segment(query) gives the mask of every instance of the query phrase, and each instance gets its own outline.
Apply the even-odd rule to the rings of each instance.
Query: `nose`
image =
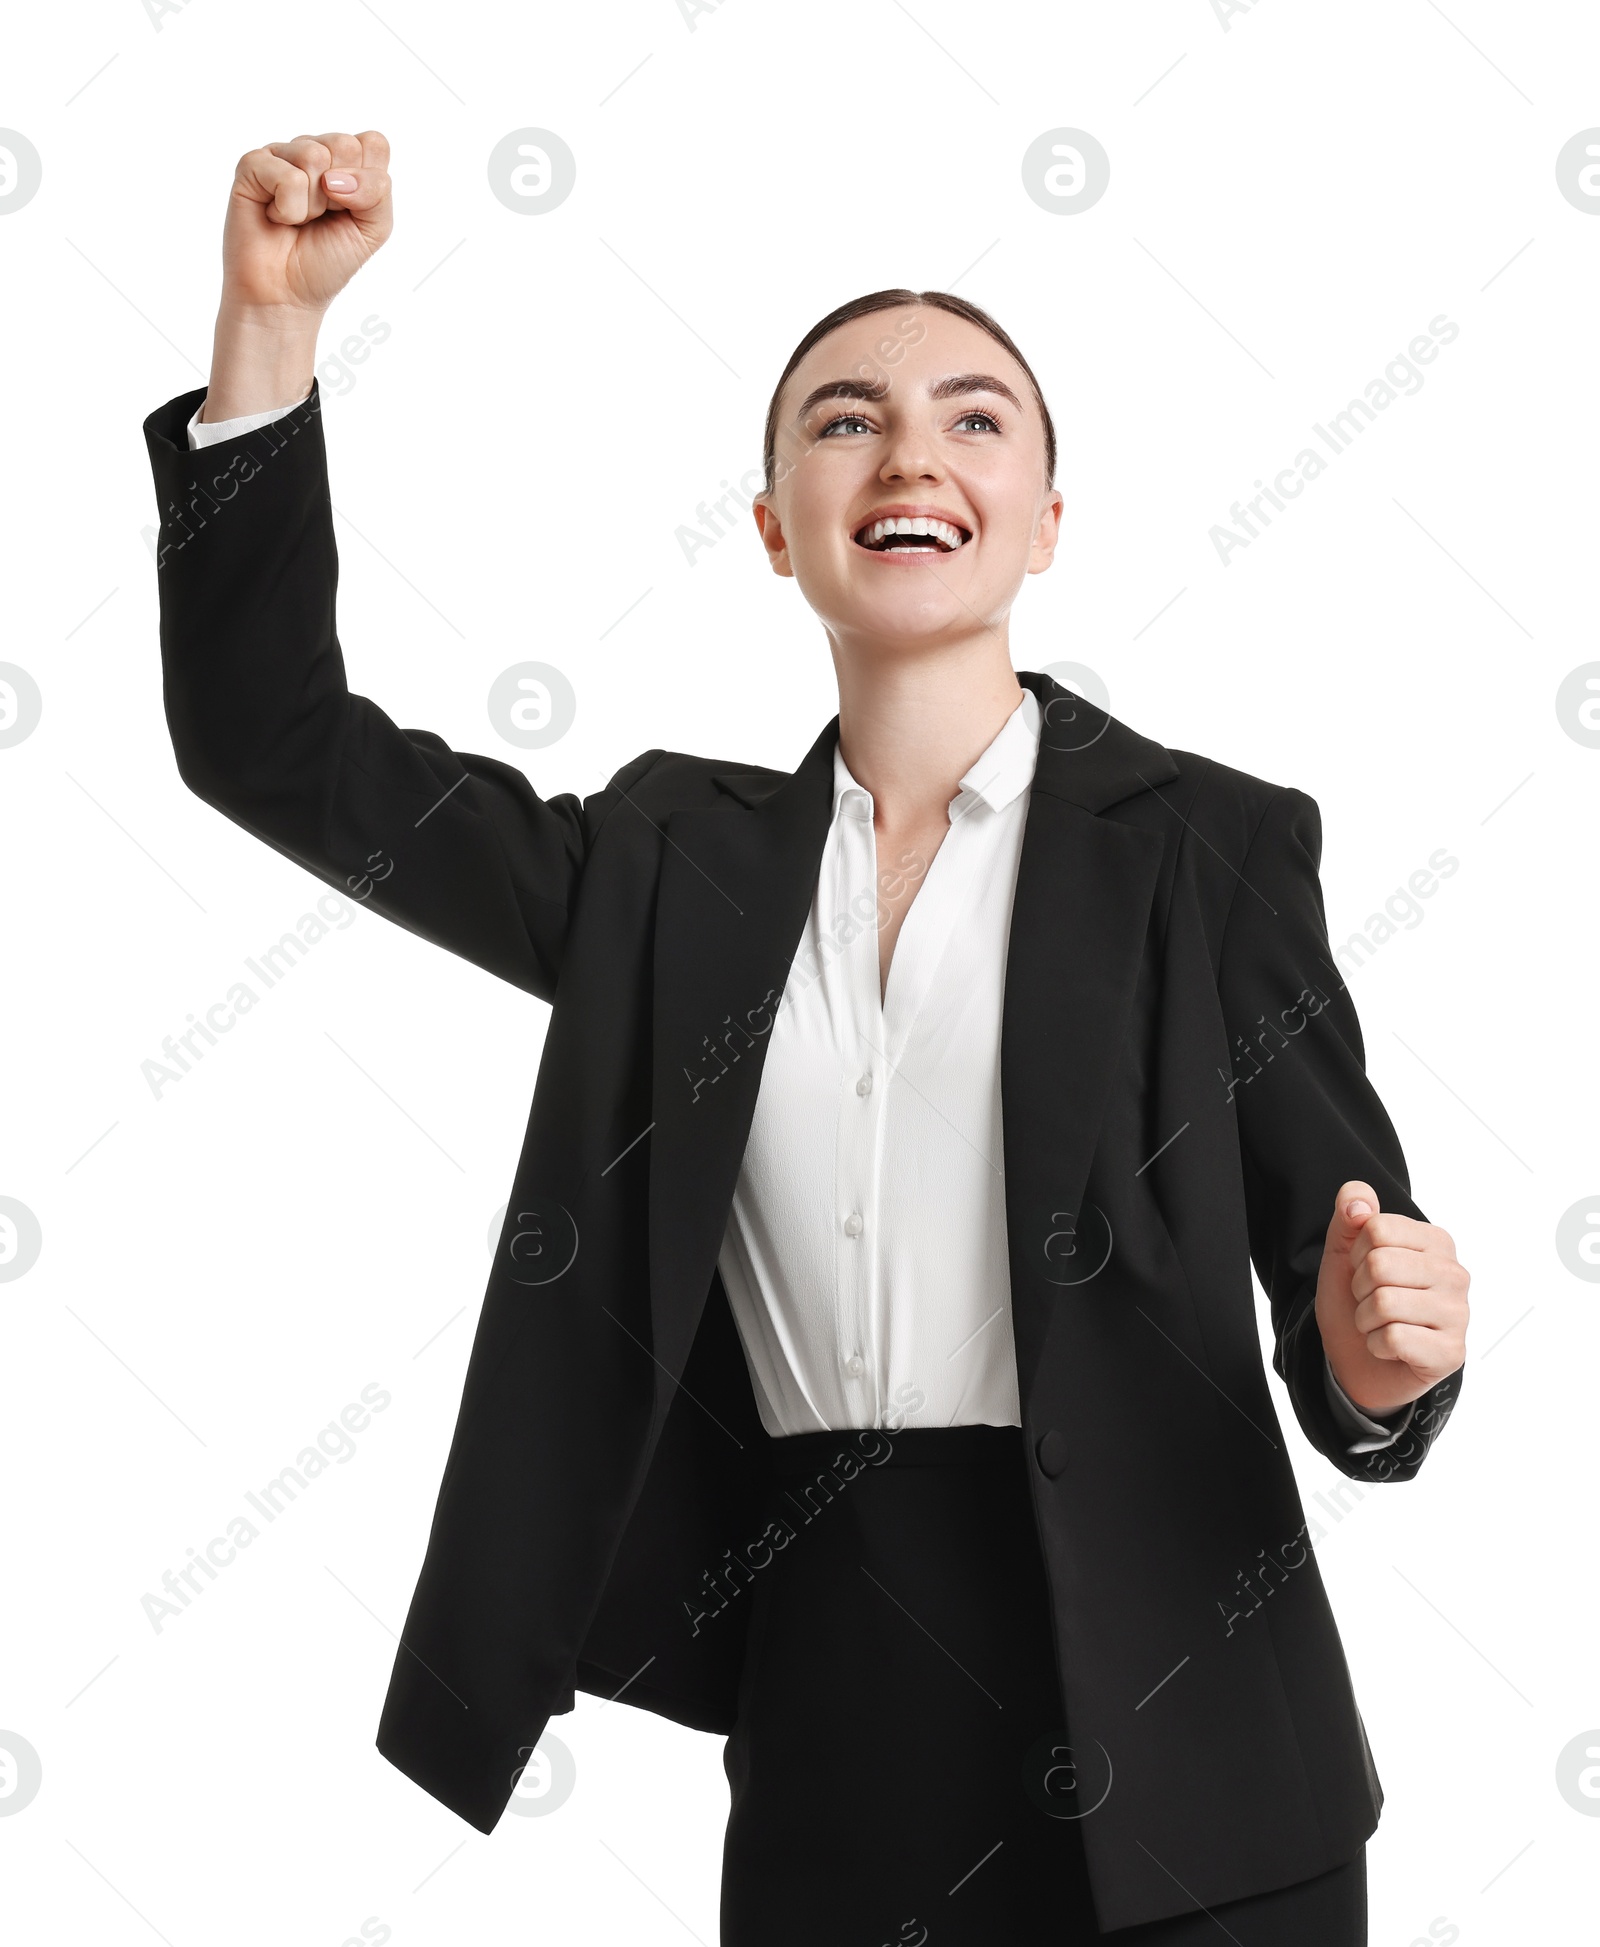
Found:
[[[937,441],[929,427],[919,422],[901,422],[890,439],[879,477],[886,483],[911,480],[936,481],[944,478],[944,469],[939,454]]]

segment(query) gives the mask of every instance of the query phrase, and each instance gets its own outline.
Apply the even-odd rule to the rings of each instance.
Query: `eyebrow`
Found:
[[[874,402],[882,400],[890,390],[888,380],[880,379],[871,383],[849,378],[824,383],[807,395],[798,409],[797,418],[802,420],[815,405],[830,399],[858,399]],[[996,376],[978,373],[947,376],[929,388],[929,397],[936,400],[959,397],[979,392],[989,392],[1002,396],[1021,409],[1021,402],[1013,390]]]

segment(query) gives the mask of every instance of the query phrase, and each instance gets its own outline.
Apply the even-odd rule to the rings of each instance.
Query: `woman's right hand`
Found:
[[[242,156],[237,166],[223,238],[224,279],[222,309],[247,314],[320,317],[340,291],[392,233],[393,220],[388,141],[376,130],[359,134],[331,133],[266,145]],[[335,189],[324,181],[330,172],[343,187]]]
[[[393,217],[388,141],[379,131],[330,133],[266,145],[242,155],[236,169],[223,238],[224,281],[215,334],[210,382],[201,418],[211,422],[291,404],[305,397],[311,386],[318,326],[330,303],[391,234]]]

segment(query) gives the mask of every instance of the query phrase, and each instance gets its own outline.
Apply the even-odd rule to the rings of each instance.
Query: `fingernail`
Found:
[[[1347,1215],[1353,1218],[1372,1214],[1372,1205],[1364,1199],[1352,1199],[1347,1206]]]
[[[354,176],[343,172],[327,172],[324,178],[325,188],[336,193],[346,193],[355,189],[356,183]]]

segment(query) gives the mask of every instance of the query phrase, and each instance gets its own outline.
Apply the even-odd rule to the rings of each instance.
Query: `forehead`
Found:
[[[1029,400],[1030,383],[1016,360],[989,333],[969,320],[930,306],[908,305],[866,314],[836,328],[809,350],[786,382],[780,415],[791,414],[815,387],[836,380],[852,380],[897,390],[917,390],[954,372],[988,372],[1007,381],[1024,401]]]

